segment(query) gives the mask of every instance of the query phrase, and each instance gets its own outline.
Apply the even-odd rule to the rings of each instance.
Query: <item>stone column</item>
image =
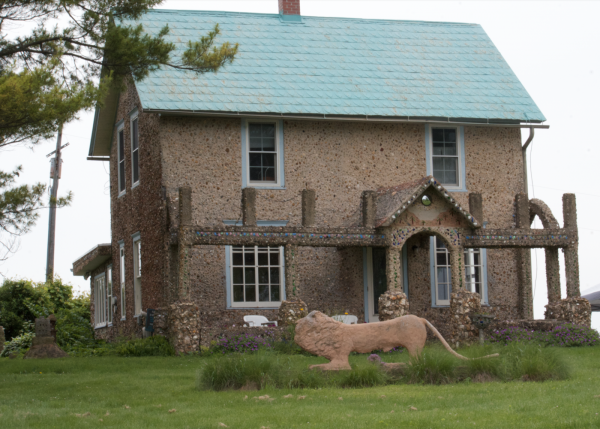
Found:
[[[386,268],[387,290],[397,290],[402,291],[403,289],[402,256],[402,251],[400,247],[393,247],[391,246],[386,248]]]
[[[561,301],[560,279],[559,250],[557,247],[547,247],[545,250],[545,256],[546,274],[548,293],[548,303],[554,303]]]
[[[315,190],[309,189],[304,189],[302,192],[302,227],[310,227],[314,226],[315,222],[316,200],[316,194]]]
[[[461,246],[448,246],[450,261],[451,268],[452,286],[452,292],[457,292],[464,289],[466,284],[465,272],[464,259],[464,248]]]
[[[284,246],[285,269],[285,280],[286,300],[291,300],[299,296],[299,278],[297,266],[298,246],[288,244]]]
[[[377,206],[377,195],[376,191],[363,191],[362,196],[362,207],[363,227],[375,227]]]
[[[190,274],[189,274],[191,255],[191,247],[188,242],[188,238],[185,232],[185,227],[191,226],[192,222],[191,195],[191,188],[187,187],[179,188],[179,208],[178,259],[179,270],[178,271],[178,284],[179,298],[184,300],[189,299],[190,289]]]
[[[477,327],[472,322],[471,317],[481,312],[481,298],[478,293],[470,292],[464,289],[452,291],[450,302],[450,326],[452,330],[451,336],[448,339],[453,346],[457,346],[461,344],[470,343],[476,341],[479,331]]]
[[[576,199],[574,194],[563,194],[563,210],[564,228],[568,230],[570,235],[569,240],[569,246],[564,249],[566,278],[567,298],[580,297],[579,271],[578,252],[578,237],[577,222]]]
[[[531,264],[531,251],[527,248],[516,249],[517,263],[518,291],[518,306],[519,314],[522,319],[533,319],[533,300],[532,287]],[[517,194],[515,198],[515,216],[516,228],[521,229],[530,229],[530,215],[529,200],[526,194]]]
[[[484,222],[483,218],[482,195],[479,193],[469,193],[469,210],[471,214],[475,219],[478,222],[479,226],[483,226],[483,222]]]
[[[257,226],[256,217],[256,188],[244,188],[242,191],[242,212],[243,226]]]

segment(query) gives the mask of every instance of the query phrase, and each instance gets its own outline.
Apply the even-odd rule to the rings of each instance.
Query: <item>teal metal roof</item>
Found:
[[[188,40],[198,40],[218,23],[221,29],[220,40],[240,43],[239,53],[235,61],[218,72],[199,75],[193,73],[163,68],[136,85],[144,108],[150,110],[202,111],[246,113],[271,113],[293,115],[358,115],[421,118],[441,118],[533,122],[546,121],[543,115],[481,26],[472,24],[309,17],[303,16],[301,23],[283,22],[278,14],[259,14],[193,11],[153,10],[144,15],[140,21],[148,33],[156,34],[167,22],[171,30],[167,38],[183,52]]]

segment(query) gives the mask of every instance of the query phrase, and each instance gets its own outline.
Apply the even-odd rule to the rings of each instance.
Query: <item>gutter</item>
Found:
[[[528,199],[529,199],[528,194],[528,179],[527,160],[527,156],[526,151],[528,147],[532,141],[534,137],[535,133],[534,127],[530,127],[530,133],[528,138],[522,148],[523,167],[524,177],[524,184],[525,194],[526,194]]]
[[[350,115],[346,116],[340,115],[309,114],[305,115],[268,113],[264,114],[260,113],[238,112],[216,112],[206,111],[184,110],[150,109],[144,108],[144,113],[153,113],[166,116],[195,116],[218,117],[258,118],[279,119],[318,120],[356,122],[373,122],[396,123],[419,123],[439,125],[446,125],[450,124],[455,125],[472,126],[493,127],[516,128],[530,128],[549,129],[550,125],[526,123],[524,124],[514,122],[506,123],[495,121],[492,122],[488,121],[475,122],[446,119],[412,119],[409,117],[400,117],[394,118],[377,116],[359,115]]]

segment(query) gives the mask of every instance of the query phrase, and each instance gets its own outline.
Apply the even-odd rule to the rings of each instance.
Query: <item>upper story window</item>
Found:
[[[230,253],[229,257],[230,263],[230,285],[231,307],[251,307],[278,308],[281,304],[283,293],[283,247],[253,246],[232,246],[227,249]]]
[[[132,188],[139,184],[139,137],[138,120],[138,116],[136,112],[130,119],[131,139],[131,151],[132,173]]]
[[[432,175],[443,185],[448,189],[454,191],[466,191],[465,184],[466,171],[465,173],[463,127],[439,127],[429,126],[426,128],[427,140],[426,152],[427,154],[427,174]]]
[[[125,193],[126,182],[125,177],[125,161],[124,136],[124,131],[122,123],[117,131],[118,145],[117,152],[118,150],[118,194],[121,195]]]
[[[265,121],[243,121],[243,187],[254,187],[283,188],[283,148],[282,121],[267,122]]]

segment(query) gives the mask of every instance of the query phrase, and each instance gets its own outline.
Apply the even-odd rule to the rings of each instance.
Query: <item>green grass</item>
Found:
[[[556,349],[557,356],[569,362],[572,370],[570,379],[539,382],[497,382],[485,383],[465,382],[439,385],[407,384],[361,388],[275,389],[268,386],[259,392],[228,390],[220,392],[198,390],[196,384],[199,370],[220,357],[150,357],[138,358],[104,357],[33,361],[0,359],[0,426],[8,428],[80,428],[95,427],[130,428],[217,428],[220,422],[231,428],[354,428],[466,428],[573,428],[600,427],[600,390],[600,347]],[[323,358],[278,355],[295,367],[325,362]],[[383,356],[384,361],[407,361],[406,354]],[[516,363],[534,374],[534,370],[528,367],[532,357],[525,356]],[[367,358],[363,356],[351,356],[351,363],[362,367]],[[260,395],[269,395],[274,401],[251,399]],[[489,371],[493,371],[494,364],[483,363]],[[295,395],[293,399],[282,398],[289,394]],[[298,395],[307,397],[298,401]]]

